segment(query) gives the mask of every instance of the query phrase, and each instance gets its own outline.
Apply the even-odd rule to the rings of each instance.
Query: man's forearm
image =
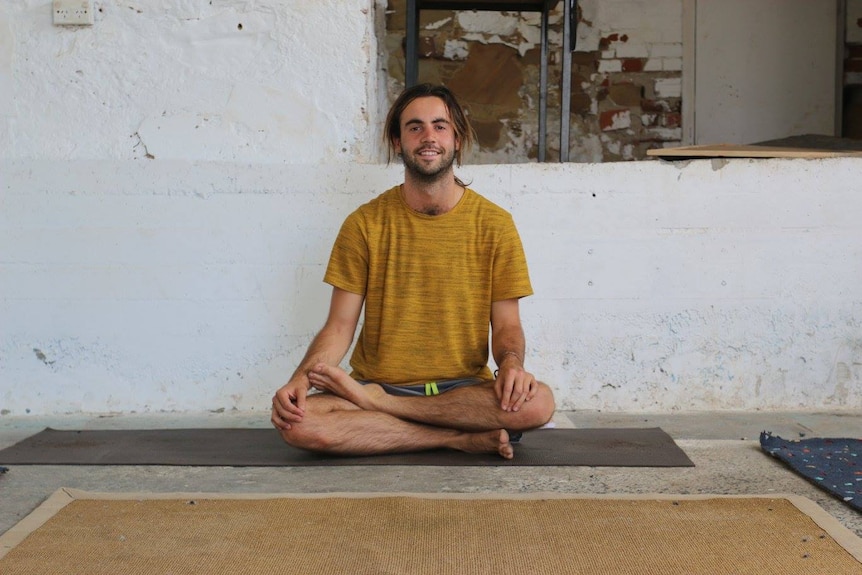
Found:
[[[519,327],[511,327],[493,331],[492,336],[492,347],[494,359],[497,365],[500,366],[507,361],[517,361],[518,366],[524,366],[525,340],[523,330]]]
[[[301,375],[305,375],[309,370],[319,363],[324,363],[328,365],[338,365],[344,357],[352,341],[353,334],[343,334],[336,330],[324,327],[313,339],[302,361],[293,374],[291,380]]]

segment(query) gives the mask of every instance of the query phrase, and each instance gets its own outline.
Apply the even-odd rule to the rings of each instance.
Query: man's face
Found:
[[[425,181],[432,181],[451,170],[456,151],[460,149],[460,141],[456,137],[447,107],[441,98],[434,97],[422,97],[414,100],[405,108],[401,115],[400,124],[401,137],[395,139],[396,152],[401,154],[406,170]]]

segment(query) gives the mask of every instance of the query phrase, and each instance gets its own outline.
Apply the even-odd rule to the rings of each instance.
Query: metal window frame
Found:
[[[541,53],[539,119],[539,143],[538,158],[540,162],[545,162],[547,154],[547,103],[548,81],[548,26],[549,12],[561,0],[516,0],[512,1],[496,0],[407,0],[406,29],[405,82],[407,88],[417,84],[418,76],[419,15],[422,9],[498,11],[541,12]],[[569,137],[571,86],[571,52],[575,50],[578,17],[577,10],[577,0],[562,0],[564,7],[564,17],[562,51],[560,142],[560,162],[569,162]]]

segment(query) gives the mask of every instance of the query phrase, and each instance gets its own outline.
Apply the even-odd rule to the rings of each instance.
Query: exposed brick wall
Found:
[[[581,0],[578,50],[572,56],[570,135],[570,160],[586,162],[644,159],[648,149],[681,143],[681,79],[682,61],[681,22],[677,14],[658,16],[642,24],[649,34],[632,28],[632,16],[629,12],[619,19],[619,31],[614,31],[614,16],[594,16],[596,0]],[[443,83],[453,89],[467,106],[478,135],[479,145],[470,158],[473,163],[516,163],[536,160],[538,153],[538,119],[540,56],[540,16],[536,13],[422,11],[420,21],[419,81]],[[559,159],[559,148],[562,10],[561,3],[551,16],[549,88],[548,160]],[[390,101],[404,86],[405,0],[388,0],[386,42]],[[650,4],[650,0],[625,0],[627,10]],[[657,27],[666,31],[659,35],[652,33]],[[675,5],[681,0],[664,0]]]
[[[570,160],[578,162],[618,161],[644,159],[648,149],[679,145],[682,138],[682,60],[681,0],[579,0],[578,52],[573,53],[570,111]],[[513,163],[534,161],[538,154],[538,122],[540,47],[540,16],[536,13],[422,11],[420,25],[420,81],[443,83],[455,90],[467,106],[478,133],[479,146],[470,157],[472,163]],[[862,138],[862,0],[847,0],[847,50],[844,69],[844,137]],[[404,86],[405,0],[388,0],[386,45],[390,101]],[[559,158],[561,3],[551,15],[550,46],[548,160]]]

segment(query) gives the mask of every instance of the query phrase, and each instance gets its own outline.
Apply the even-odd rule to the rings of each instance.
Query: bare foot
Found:
[[[372,384],[364,386],[348,375],[344,370],[321,363],[315,366],[308,374],[309,381],[315,388],[327,391],[347,400],[365,410],[376,410],[374,399],[380,395],[385,393],[380,386]]]
[[[465,444],[459,448],[468,453],[497,453],[502,457],[506,459],[512,459],[514,455],[514,450],[509,440],[509,436],[506,430],[497,430],[488,432],[469,433]]]

